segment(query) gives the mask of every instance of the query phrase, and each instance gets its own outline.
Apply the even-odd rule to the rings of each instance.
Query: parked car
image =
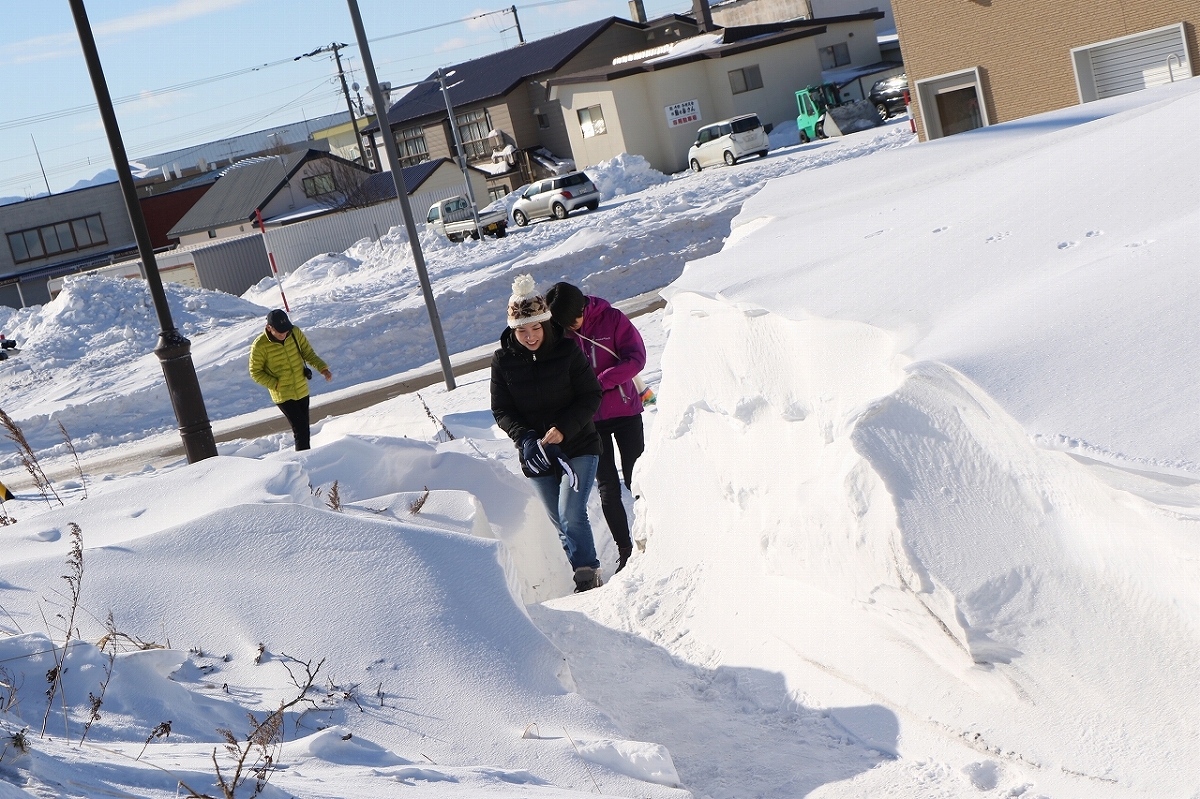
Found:
[[[901,74],[893,77],[882,79],[874,83],[869,93],[869,98],[883,120],[887,120],[892,114],[906,111],[905,93],[908,88],[907,74]]]
[[[753,154],[763,157],[767,155],[769,147],[767,131],[756,114],[747,114],[699,128],[695,142],[688,151],[688,163],[693,171],[698,172],[704,167],[722,163],[731,166],[747,155]]]
[[[598,208],[600,195],[592,180],[583,172],[575,172],[531,183],[523,192],[512,207],[512,219],[517,226],[525,226],[532,218],[545,216],[563,220],[573,211],[583,207],[592,210]]]
[[[481,233],[493,235],[497,238],[505,237],[508,218],[503,210],[477,213],[479,226],[476,230],[475,218],[470,201],[464,195],[456,195],[433,204],[429,209],[427,215],[427,223],[435,230],[455,242],[463,241],[469,236],[478,240]]]

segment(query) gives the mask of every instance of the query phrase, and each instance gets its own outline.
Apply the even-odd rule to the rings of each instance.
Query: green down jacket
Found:
[[[253,380],[269,390],[272,401],[277,404],[290,400],[299,400],[309,395],[308,383],[303,374],[303,366],[305,361],[318,372],[326,370],[328,365],[319,358],[300,329],[294,326],[289,336],[282,342],[276,341],[265,331],[256,338],[251,347],[249,365],[249,372]]]

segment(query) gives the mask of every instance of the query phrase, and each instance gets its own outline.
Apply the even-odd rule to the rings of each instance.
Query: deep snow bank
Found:
[[[1200,426],[1191,397],[1198,336],[1192,317],[1200,294],[1193,272],[1200,218],[1200,164],[1187,149],[1200,105],[1200,82],[1193,82],[1060,112],[772,182],[745,204],[722,253],[691,264],[669,290],[669,337],[655,425],[634,487],[642,496],[636,534],[646,540],[644,575],[625,619],[695,662],[781,671],[798,702],[815,707],[887,707],[900,719],[897,738],[861,713],[838,716],[860,738],[909,762],[945,762],[969,789],[1079,797],[1189,797],[1200,780],[1200,735],[1193,720],[1200,682],[1200,562],[1194,557],[1200,517]],[[1152,466],[1171,475],[1123,472],[1075,456],[1081,452],[1120,465]],[[878,770],[896,785],[916,777],[885,765]],[[880,786],[866,774],[855,780],[868,795]]]
[[[669,589],[637,594],[631,613],[669,642],[686,618],[685,652],[701,661],[781,670],[795,695],[823,705],[880,702],[900,717],[900,739],[881,739],[879,729],[848,714],[843,723],[875,747],[918,759],[931,753],[962,769],[984,756],[1012,787],[1030,784],[1071,796],[1179,796],[1200,777],[1193,757],[1199,744],[1191,717],[1200,676],[1200,621],[1195,592],[1200,570],[1191,556],[1197,519],[1112,489],[1068,455],[1038,449],[1005,411],[961,375],[942,365],[907,362],[893,334],[856,322],[800,320],[679,291],[671,299],[671,334],[664,357],[658,416],[635,487],[643,496],[636,535],[647,539],[644,569],[669,575]]]
[[[541,508],[527,520],[525,504],[536,503],[525,481],[491,459],[405,439],[346,437],[304,453],[269,456],[261,460],[225,456],[167,472],[94,487],[90,498],[0,528],[0,547],[12,554],[0,583],[0,658],[15,699],[0,716],[6,736],[24,725],[36,730],[46,707],[44,675],[53,665],[50,641],[38,628],[70,613],[67,599],[48,590],[67,569],[71,520],[83,527],[84,565],[76,638],[67,654],[64,684],[70,718],[51,708],[48,739],[35,737],[27,755],[6,754],[3,775],[35,775],[34,784],[72,783],[88,796],[113,792],[105,784],[163,796],[175,794],[174,775],[211,794],[213,749],[224,758],[222,727],[244,739],[248,711],[261,717],[295,695],[307,663],[324,666],[310,699],[287,713],[285,749],[269,795],[325,795],[327,784],[341,785],[338,795],[394,796],[416,782],[451,784],[435,795],[517,795],[525,784],[546,787],[601,783],[614,795],[668,797],[681,795],[669,752],[657,744],[627,740],[607,716],[575,694],[568,664],[531,621],[519,596],[569,592],[570,574]],[[169,648],[119,653],[112,665],[97,647],[109,609],[117,631]],[[87,738],[104,749],[78,748],[89,698],[104,683],[103,710]],[[151,730],[168,719],[171,737],[154,739],[139,762],[133,762]]]

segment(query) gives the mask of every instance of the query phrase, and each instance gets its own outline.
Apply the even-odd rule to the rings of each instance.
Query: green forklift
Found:
[[[812,85],[795,92],[798,111],[797,126],[801,143],[807,143],[814,140],[827,137],[824,131],[825,112],[830,108],[840,105],[837,87],[830,83]]]
[[[861,100],[843,100],[837,85],[829,83],[811,85],[795,92],[798,111],[797,126],[801,143],[876,127],[884,123],[869,102]]]

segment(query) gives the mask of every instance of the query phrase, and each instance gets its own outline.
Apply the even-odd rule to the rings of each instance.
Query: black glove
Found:
[[[543,476],[549,473],[551,469],[551,463],[536,434],[531,431],[522,436],[518,443],[521,464],[525,473],[530,476]]]
[[[571,467],[569,460],[558,445],[551,444],[547,444],[542,448],[545,454],[551,463],[557,463],[558,466],[569,479],[570,486],[573,491],[579,492],[579,482],[577,476]]]

